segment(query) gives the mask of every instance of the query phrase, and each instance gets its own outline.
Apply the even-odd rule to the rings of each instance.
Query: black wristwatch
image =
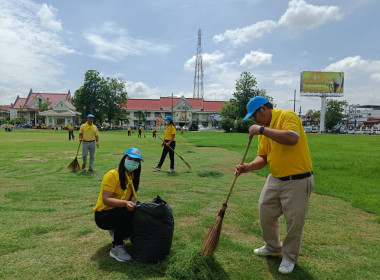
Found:
[[[262,134],[263,134],[265,127],[263,126],[261,126],[259,130],[259,133]]]

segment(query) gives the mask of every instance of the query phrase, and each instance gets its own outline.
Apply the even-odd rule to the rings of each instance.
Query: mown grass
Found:
[[[150,137],[138,139],[136,135],[127,138],[126,132],[100,132],[100,148],[96,151],[95,172],[70,172],[65,167],[74,159],[78,142],[68,142],[66,132],[25,130],[8,133],[0,130],[0,264],[0,279],[378,279],[378,261],[380,257],[380,224],[375,221],[376,216],[354,207],[350,203],[335,197],[313,194],[305,227],[302,254],[291,276],[280,275],[277,271],[281,258],[261,258],[254,255],[252,249],[262,245],[258,214],[257,203],[261,188],[265,180],[265,172],[248,174],[239,178],[232,194],[223,224],[222,233],[218,250],[211,258],[203,258],[199,253],[201,244],[208,230],[212,225],[232,183],[234,166],[240,161],[247,140],[244,134],[190,133],[178,137],[176,150],[193,166],[191,171],[176,156],[176,173],[156,172],[151,167],[157,164],[161,152],[160,141]],[[119,263],[108,256],[111,240],[109,234],[97,228],[93,220],[92,208],[96,202],[102,177],[110,169],[116,167],[125,150],[131,146],[139,147],[143,151],[144,159],[139,199],[146,202],[159,195],[172,206],[175,219],[175,230],[171,254],[162,263],[154,265],[141,264],[133,260],[127,263]],[[323,178],[319,160],[328,154],[318,134],[309,138],[316,175],[316,189],[321,188]],[[340,137],[331,143],[331,149],[337,151],[349,141],[357,142],[366,158],[356,157],[357,166],[361,166],[373,158],[378,150],[372,148],[368,151],[369,144],[360,138]],[[351,192],[342,189],[353,187],[340,184],[340,193]],[[352,173],[345,168],[335,168],[335,172]],[[253,159],[256,149],[254,143],[249,155]],[[286,225],[281,218],[282,236]],[[338,153],[333,158],[346,157]],[[363,177],[357,177],[354,182],[360,182]],[[373,165],[378,166],[378,161],[374,158]],[[170,168],[167,161],[162,168]],[[325,159],[331,165],[333,159]],[[376,178],[377,174],[366,174]],[[127,242],[127,250],[132,250]]]
[[[338,197],[350,202],[354,206],[369,212],[377,214],[377,219],[380,223],[380,144],[380,136],[360,135],[316,134],[308,134],[309,147],[312,159],[315,181],[315,187],[314,191],[317,193]],[[199,147],[219,147],[233,151],[243,153],[248,140],[247,134],[227,133],[188,133],[184,135],[187,140]],[[256,156],[257,146],[257,140],[253,139],[246,161],[250,161]],[[263,170],[255,171],[258,175],[265,176],[269,175],[269,168],[265,167]]]

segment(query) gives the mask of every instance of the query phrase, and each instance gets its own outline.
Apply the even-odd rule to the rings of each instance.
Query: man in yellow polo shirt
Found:
[[[73,123],[70,123],[67,127],[69,131],[69,141],[70,141],[72,137],[72,140],[74,140],[74,136],[73,129],[74,131]]]
[[[88,171],[94,171],[93,166],[95,154],[95,140],[97,148],[99,148],[99,133],[97,128],[93,123],[94,119],[94,115],[90,114],[87,117],[87,121],[86,123],[81,125],[79,132],[79,141],[82,142],[82,158],[83,160],[82,169],[85,169],[87,162],[88,151],[90,151],[90,154],[89,167]]]
[[[297,261],[301,247],[302,232],[308,207],[309,198],[314,186],[311,160],[306,135],[303,128],[301,119],[291,110],[274,109],[272,104],[265,97],[257,96],[248,101],[247,107],[248,113],[244,119],[245,120],[252,116],[258,125],[252,125],[249,129],[249,138],[258,135],[259,144],[256,158],[252,162],[236,165],[235,174],[238,175],[262,168],[268,164],[271,172],[267,178],[259,199],[260,222],[265,243],[263,247],[253,250],[256,255],[265,256],[283,254],[282,261],[278,271],[285,274],[292,272]],[[287,233],[282,244],[280,238],[279,218],[283,213],[287,226]]]

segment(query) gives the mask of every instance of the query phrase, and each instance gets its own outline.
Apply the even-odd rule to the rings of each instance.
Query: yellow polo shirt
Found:
[[[95,137],[99,135],[99,133],[97,128],[93,123],[90,127],[86,121],[86,123],[81,125],[79,132],[79,134],[83,134],[83,141],[93,141],[97,139]]]
[[[171,139],[173,134],[175,135],[176,133],[176,129],[174,125],[170,125],[165,127],[165,133],[164,140],[169,140]],[[173,141],[177,140],[176,139],[176,137],[174,137]]]
[[[71,130],[75,129],[74,128],[72,125],[68,125],[68,129]]]
[[[301,119],[292,111],[290,110],[272,109],[272,118],[269,127],[274,129],[290,131],[299,135],[299,138],[297,144],[292,146],[280,144],[263,135],[259,135],[258,139],[259,143],[257,155],[267,156],[267,162],[270,168],[271,174],[275,177],[281,177],[308,172],[312,170],[312,165],[306,134],[304,131]]]
[[[94,212],[112,209],[115,207],[106,206],[103,202],[103,191],[108,191],[114,193],[114,198],[128,201],[132,194],[133,178],[133,174],[131,177],[126,174],[126,178],[127,180],[126,185],[127,185],[125,190],[121,189],[118,171],[117,167],[106,173],[103,178],[101,185],[101,189],[98,197],[96,205],[93,209]]]

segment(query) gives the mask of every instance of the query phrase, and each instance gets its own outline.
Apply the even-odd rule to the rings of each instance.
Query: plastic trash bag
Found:
[[[132,230],[130,239],[132,244],[133,252],[135,259],[138,261],[146,263],[157,263],[165,258],[169,253],[171,249],[174,227],[174,220],[171,207],[163,200],[158,196],[150,203],[146,203],[136,202],[132,222]]]

